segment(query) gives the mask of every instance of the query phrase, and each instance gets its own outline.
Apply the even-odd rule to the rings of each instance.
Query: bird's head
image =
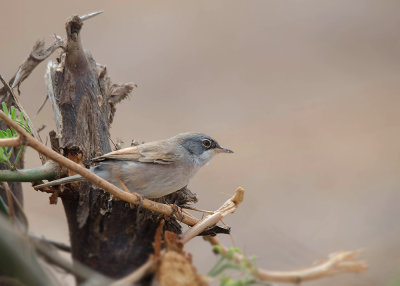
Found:
[[[177,141],[194,159],[198,165],[203,165],[209,162],[214,155],[218,153],[233,153],[233,151],[229,149],[221,147],[216,140],[209,136],[204,134],[198,133],[182,133],[170,139]]]

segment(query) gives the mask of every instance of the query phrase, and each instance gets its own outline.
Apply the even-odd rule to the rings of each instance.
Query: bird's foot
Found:
[[[183,221],[184,217],[182,208],[175,204],[170,204],[171,207],[173,211],[172,212],[170,216],[174,216],[181,222]]]
[[[141,209],[143,205],[143,201],[144,199],[143,195],[142,195],[138,193],[133,193],[135,194],[137,198],[136,200],[138,203],[138,207],[139,211]]]

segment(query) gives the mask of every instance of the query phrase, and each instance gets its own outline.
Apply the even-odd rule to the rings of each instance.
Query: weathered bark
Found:
[[[68,39],[66,49],[58,61],[49,63],[46,77],[48,88],[49,98],[53,105],[56,120],[59,151],[69,158],[84,165],[89,166],[91,158],[111,151],[109,140],[109,127],[112,122],[115,110],[115,105],[127,96],[132,91],[133,86],[129,84],[116,85],[111,83],[104,67],[97,65],[89,53],[83,50],[79,33],[82,26],[82,21],[78,16],[74,16],[67,22],[66,27]],[[124,202],[112,200],[108,194],[87,183],[82,183],[66,187],[60,195],[63,203],[68,222],[73,257],[81,262],[106,275],[113,277],[121,277],[137,268],[146,261],[153,248],[152,244],[157,226],[163,218],[159,215],[143,209],[139,210]],[[168,219],[164,228],[179,233],[181,227],[174,219]],[[165,199],[172,202],[179,199],[179,194]],[[183,203],[188,201],[184,198]]]

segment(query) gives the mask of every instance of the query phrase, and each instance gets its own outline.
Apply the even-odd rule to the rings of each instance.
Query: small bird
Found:
[[[91,160],[100,164],[90,168],[92,172],[119,187],[121,187],[120,181],[132,192],[136,192],[147,198],[158,198],[174,192],[188,185],[189,181],[201,167],[208,163],[216,153],[234,153],[230,150],[222,147],[214,139],[207,135],[199,133],[181,133],[169,139],[145,143],[136,146],[125,148],[105,154]],[[35,186],[36,189],[74,182],[85,181],[85,179],[79,175],[75,175]]]

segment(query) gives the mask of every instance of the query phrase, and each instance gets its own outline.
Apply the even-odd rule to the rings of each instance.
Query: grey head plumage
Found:
[[[178,143],[190,154],[197,164],[201,166],[207,163],[215,154],[220,153],[233,153],[233,151],[229,149],[221,147],[217,141],[211,137],[205,134],[199,133],[181,133],[169,139]]]

